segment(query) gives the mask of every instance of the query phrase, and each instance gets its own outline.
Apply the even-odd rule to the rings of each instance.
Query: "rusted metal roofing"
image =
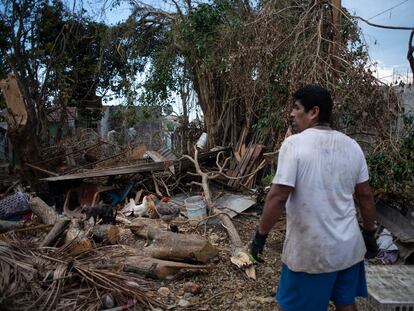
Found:
[[[182,171],[193,168],[194,166],[190,160],[184,158],[179,160],[173,161],[164,161],[149,163],[138,164],[134,165],[117,167],[101,169],[93,169],[83,172],[71,174],[49,177],[41,180],[52,182],[57,181],[64,181],[80,179],[121,175],[140,173],[149,172],[164,171],[168,170],[172,166],[174,166],[174,170],[176,173]],[[230,149],[221,149],[219,150],[211,151],[203,153],[198,156],[198,159],[200,163],[210,160],[215,159],[217,155],[220,151],[227,151]]]

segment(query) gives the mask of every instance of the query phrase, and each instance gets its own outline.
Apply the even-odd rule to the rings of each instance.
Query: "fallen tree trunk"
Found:
[[[147,239],[149,246],[145,247],[141,252],[145,255],[153,258],[192,262],[202,262],[204,263],[216,256],[218,252],[216,248],[205,238],[199,235],[193,234],[181,234],[168,231],[164,231],[146,224],[144,219],[132,223],[130,227],[132,232],[140,237]]]
[[[58,218],[58,213],[53,208],[49,206],[41,199],[37,197],[35,197],[30,199],[29,204],[30,208],[35,215],[39,217],[44,224],[50,224],[54,225]]]
[[[224,163],[221,167],[218,162],[218,158],[216,159],[216,163],[219,168],[219,172],[204,172],[202,171],[198,161],[198,149],[194,146],[194,158],[184,154],[184,157],[190,160],[194,164],[196,172],[202,179],[201,183],[199,182],[192,182],[192,183],[202,187],[204,192],[207,208],[212,215],[216,214],[220,220],[227,231],[232,243],[232,251],[233,255],[237,254],[244,249],[244,245],[230,217],[226,214],[221,213],[220,211],[215,208],[210,189],[209,185],[209,181],[223,175],[223,170],[227,163],[227,158]]]
[[[90,240],[88,238],[85,231],[82,230],[80,225],[80,221],[76,219],[72,220],[69,228],[66,233],[65,242],[70,249],[70,252],[75,255],[89,250],[92,248],[92,244]]]
[[[120,239],[120,232],[119,228],[115,225],[107,224],[103,224],[105,225],[98,225],[93,228],[92,233],[93,239],[97,242],[107,242],[110,244],[117,244]]]
[[[24,226],[24,222],[11,221],[1,220],[0,221],[0,233],[4,233],[18,228],[23,228]]]
[[[202,171],[198,161],[198,151],[196,147],[194,147],[194,158],[184,154],[184,157],[190,160],[194,164],[196,172],[201,178],[201,182],[192,182],[192,183],[202,187],[204,192],[207,208],[210,213],[217,216],[227,231],[232,243],[232,249],[231,251],[232,255],[230,259],[232,263],[236,265],[240,268],[245,268],[245,271],[248,276],[254,279],[256,278],[256,274],[254,266],[252,265],[254,262],[248,252],[247,247],[243,243],[238,232],[229,216],[220,212],[215,207],[209,185],[209,181],[223,175],[226,176],[223,171],[226,166],[228,158],[225,160],[223,165],[219,165],[219,159],[217,155],[216,163],[219,169],[219,172],[204,172]]]
[[[243,250],[244,248],[244,244],[241,239],[236,228],[235,228],[234,224],[231,219],[230,216],[222,212],[216,208],[212,208],[212,213],[217,215],[217,216],[227,231],[228,234],[232,243],[233,251],[233,253],[238,253],[238,252]]]
[[[197,270],[212,269],[216,267],[205,265],[196,265],[162,260],[141,256],[128,256],[126,257],[121,257],[113,258],[108,261],[98,263],[94,265],[97,268],[113,269],[116,270],[121,268],[123,271],[135,273],[148,277],[160,279],[165,279],[173,276],[183,269],[192,270]]]
[[[70,219],[66,218],[59,218],[51,230],[46,236],[40,245],[40,247],[42,247],[51,246],[58,238],[64,231],[69,225],[71,223]]]

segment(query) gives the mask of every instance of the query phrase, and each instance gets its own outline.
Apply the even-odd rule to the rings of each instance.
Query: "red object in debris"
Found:
[[[21,221],[26,222],[31,220],[33,215],[32,212],[30,212],[26,214],[21,217]]]
[[[172,200],[171,199],[170,197],[162,197],[161,200],[161,202],[166,203],[168,203]]]
[[[137,300],[133,299],[128,299],[127,303],[122,305],[122,310],[126,310],[137,304]]]
[[[193,282],[186,282],[184,285],[184,291],[188,293],[191,293],[195,295],[200,294],[201,290],[201,286],[200,285]]]

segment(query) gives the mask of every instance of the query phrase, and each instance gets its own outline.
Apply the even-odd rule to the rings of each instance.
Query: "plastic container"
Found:
[[[196,144],[197,148],[202,149],[204,149],[206,147],[207,141],[207,133],[203,132],[199,138]]]
[[[204,200],[202,196],[198,195],[199,196],[193,196],[188,198],[184,201],[187,212],[188,219],[191,220],[201,220],[207,216],[206,205]]]

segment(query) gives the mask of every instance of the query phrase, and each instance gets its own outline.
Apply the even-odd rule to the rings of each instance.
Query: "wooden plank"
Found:
[[[27,163],[23,164],[28,167],[44,173],[51,176],[60,176],[57,173],[53,172],[50,171],[45,169],[32,164]]]
[[[163,162],[168,160],[160,154],[156,151],[151,150],[147,150],[146,153],[154,162]]]
[[[159,152],[151,150],[149,150],[145,153],[155,162],[163,162],[167,163],[168,159],[161,155]],[[174,165],[173,164],[168,167],[168,168],[174,175],[175,173]],[[170,162],[172,163],[171,160]]]
[[[241,155],[241,149],[246,137],[246,135],[248,131],[247,127],[244,126],[240,134],[239,139],[236,146],[235,151],[237,153],[240,155]]]
[[[259,157],[263,149],[263,145],[257,144],[259,145],[255,145],[253,153],[251,158],[245,171],[243,175],[246,175],[252,172],[257,160]],[[240,180],[240,183],[245,183],[248,177],[247,177],[242,180]]]
[[[255,148],[253,147],[249,147],[246,152],[245,155],[244,160],[236,176],[243,176],[243,175],[248,164],[253,154]],[[232,184],[234,187],[238,187],[240,183],[240,179],[235,179]]]
[[[113,168],[97,170],[92,170],[85,172],[73,174],[64,175],[53,177],[45,178],[42,180],[49,181],[59,181],[80,179],[87,178],[102,177],[118,175],[130,174],[142,172],[159,171],[163,171],[165,167],[164,162],[154,162],[156,163],[143,164],[136,166],[132,166],[120,168]]]
[[[257,175],[255,174],[250,176],[248,176],[246,182],[242,185],[245,186],[247,188],[252,188],[255,183]],[[253,171],[260,167],[265,165],[267,160],[263,159],[258,166],[257,164],[252,171]]]

